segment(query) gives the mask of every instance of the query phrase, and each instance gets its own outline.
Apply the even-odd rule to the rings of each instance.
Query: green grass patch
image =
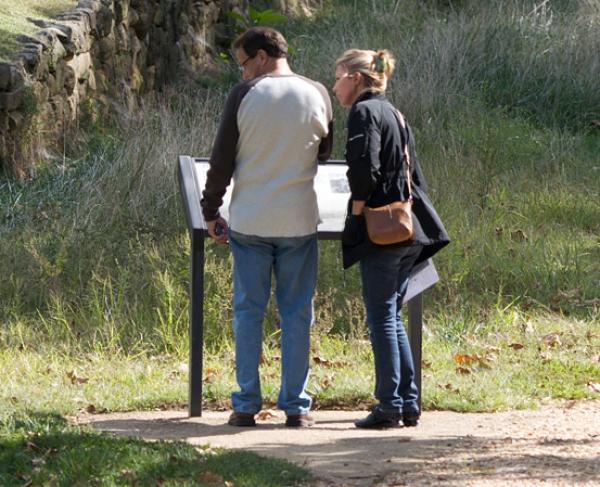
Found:
[[[589,87],[588,76],[600,76],[598,63],[560,64],[555,46],[560,38],[587,39],[600,17],[588,4],[553,11],[552,23],[546,24],[522,2],[463,2],[450,10],[433,2],[407,2],[413,8],[394,9],[395,2],[383,1],[366,10],[364,3],[343,1],[308,20],[295,20],[282,27],[295,48],[294,69],[331,86],[334,59],[349,47],[389,47],[399,58],[388,96],[406,113],[414,128],[419,153],[432,198],[452,238],[452,244],[434,259],[442,281],[426,294],[426,344],[434,380],[425,381],[424,406],[476,410],[529,406],[544,398],[580,397],[587,381],[598,376],[591,344],[584,365],[560,347],[541,360],[527,353],[501,353],[499,366],[455,377],[453,355],[468,338],[474,351],[505,336],[513,342],[531,340],[524,349],[532,351],[539,336],[520,337],[518,326],[529,321],[538,329],[578,337],[600,333],[600,164],[600,133],[587,123],[596,113],[598,91]],[[163,91],[145,102],[143,110],[114,126],[99,120],[80,129],[67,149],[63,165],[40,164],[32,181],[0,180],[0,258],[4,273],[0,285],[0,350],[15,363],[57,363],[55,382],[63,386],[66,372],[75,371],[90,382],[62,389],[86,393],[68,408],[131,409],[185,401],[184,376],[168,377],[187,356],[189,244],[175,173],[178,154],[209,155],[229,84],[199,82]],[[363,405],[372,396],[372,376],[360,290],[358,270],[342,271],[339,242],[321,242],[313,352],[340,366],[339,370],[316,363],[310,389],[319,404]],[[207,379],[205,400],[217,404],[226,401],[232,388],[231,261],[229,249],[206,245],[205,308],[206,368],[220,371]],[[494,83],[501,56],[518,58],[521,67],[532,59],[551,74],[541,92],[535,70],[503,71],[503,80],[521,95],[516,99],[499,94]],[[265,355],[277,356],[277,310],[271,302],[265,317]],[[266,400],[274,401],[278,380],[278,362],[264,367]],[[335,106],[336,158],[343,157],[345,111]],[[548,103],[567,77],[577,95],[563,97],[558,104]],[[595,38],[579,46],[581,62],[597,51]],[[33,407],[35,394],[4,392]],[[75,400],[71,395],[43,406],[49,411]],[[545,34],[554,55],[542,56],[538,49]],[[152,357],[159,357],[153,372],[143,372]],[[106,357],[114,357],[112,376]]]
[[[21,34],[29,34],[37,32],[41,29],[34,25],[28,18],[48,20],[55,17],[58,14],[74,8],[77,4],[77,0],[21,0],[18,2],[11,0],[0,0],[0,61],[9,61],[11,56],[20,50],[20,44],[16,39]]]
[[[197,448],[183,442],[147,442],[135,439],[120,438],[97,432],[88,427],[69,425],[61,416],[41,413],[8,415],[0,419],[0,484],[5,486],[40,485],[96,485],[101,486],[134,485],[197,486],[222,485],[279,487],[293,485],[309,478],[307,472],[283,460],[267,459],[249,452],[212,449],[207,445]]]
[[[496,331],[484,333],[476,329],[467,334],[451,331],[452,327],[436,328],[430,326],[435,320],[429,320],[425,331],[423,357],[423,405],[425,409],[450,409],[460,411],[491,411],[501,409],[534,407],[541,402],[550,400],[592,398],[599,396],[587,383],[600,380],[600,335],[596,325],[548,316],[532,318],[509,310],[496,310],[493,317]],[[140,354],[136,356],[109,353],[99,354],[58,355],[51,351],[5,350],[0,353],[0,367],[7,377],[0,385],[0,413],[11,414],[33,410],[43,413],[57,412],[64,415],[74,415],[83,411],[94,413],[154,409],[187,408],[188,380],[187,356]],[[307,390],[313,397],[317,408],[367,409],[373,403],[374,371],[370,342],[365,338],[342,338],[314,332],[311,349],[311,372]],[[203,401],[206,408],[230,408],[229,397],[236,388],[233,349],[223,349],[218,353],[206,353],[203,374]],[[279,333],[274,333],[266,339],[260,368],[265,408],[275,407],[280,385],[280,366]],[[459,360],[456,354],[475,358]]]

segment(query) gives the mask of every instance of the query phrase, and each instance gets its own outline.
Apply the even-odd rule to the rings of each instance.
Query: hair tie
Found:
[[[385,71],[386,66],[387,62],[384,56],[385,56],[384,52],[380,52],[375,55],[373,62],[374,67],[374,71],[380,73],[384,73]]]

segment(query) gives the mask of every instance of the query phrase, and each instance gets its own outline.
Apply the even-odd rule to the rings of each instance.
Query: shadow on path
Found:
[[[424,414],[422,425],[417,428],[400,428],[382,431],[358,430],[353,425],[353,421],[363,416],[364,412],[340,411],[314,411],[317,424],[309,429],[284,428],[281,417],[264,422],[253,428],[230,427],[226,423],[228,412],[206,412],[202,418],[188,418],[185,412],[124,413],[87,418],[94,427],[117,434],[154,439],[184,440],[194,444],[251,450],[262,455],[283,458],[309,469],[327,485],[369,486],[378,485],[540,485],[546,483],[553,485],[600,485],[600,402],[591,402],[580,407],[565,409],[476,414],[464,414],[449,412],[429,412]]]

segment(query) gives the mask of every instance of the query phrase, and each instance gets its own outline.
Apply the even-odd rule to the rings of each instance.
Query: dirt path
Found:
[[[282,427],[283,415],[259,422],[257,428],[235,428],[225,424],[229,412],[205,412],[201,418],[188,418],[186,412],[141,412],[86,416],[78,419],[104,431],[150,439],[174,439],[220,447],[249,449],[262,455],[284,458],[311,470],[320,481],[315,484],[360,487],[415,485],[458,486],[600,485],[600,401],[584,401],[543,407],[535,411],[512,411],[496,413],[458,413],[442,411],[425,412],[420,427],[379,431],[357,430],[352,421],[365,415],[363,411],[314,411],[316,425],[309,429],[298,430]]]

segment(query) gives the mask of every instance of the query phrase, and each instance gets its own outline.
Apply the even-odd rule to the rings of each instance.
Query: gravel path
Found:
[[[353,421],[364,416],[365,411],[315,411],[316,426],[308,429],[292,429],[283,427],[284,415],[275,411],[276,416],[260,421],[256,428],[236,428],[225,424],[229,413],[208,411],[200,418],[188,418],[185,411],[161,411],[82,416],[79,421],[112,433],[151,439],[177,439],[200,445],[209,444],[214,447],[243,448],[268,456],[284,458],[312,471],[319,480],[313,483],[313,487],[328,486],[369,487],[413,485],[466,486],[600,485],[600,401],[574,401],[545,407],[533,411],[512,411],[493,413],[459,413],[443,411],[424,412],[420,427],[378,431],[358,430],[353,425]]]

